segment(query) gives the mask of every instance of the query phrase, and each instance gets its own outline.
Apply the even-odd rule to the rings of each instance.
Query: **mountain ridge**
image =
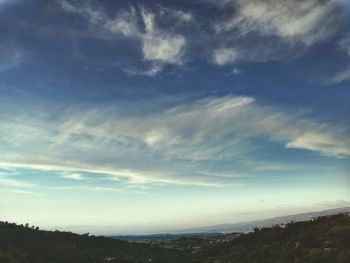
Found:
[[[181,230],[176,233],[227,233],[236,232],[247,233],[252,231],[256,228],[271,227],[277,224],[286,224],[292,221],[298,222],[302,221],[306,221],[312,218],[323,216],[333,215],[341,213],[350,213],[350,206],[343,207],[330,209],[312,212],[301,213],[275,217],[259,220],[254,220],[235,223],[220,224],[208,226],[200,227],[189,228]]]

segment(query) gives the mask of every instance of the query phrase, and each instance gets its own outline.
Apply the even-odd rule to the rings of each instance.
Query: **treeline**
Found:
[[[350,216],[346,214],[316,218],[309,221],[301,222],[292,222],[286,225],[277,225],[271,228],[256,229],[250,234],[242,235],[231,241],[218,244],[206,249],[197,255],[194,262],[207,263],[211,262],[220,263],[268,263],[272,262],[281,263],[346,263],[350,262]]]
[[[91,236],[88,234],[80,235],[67,232],[37,230],[39,228],[0,222],[0,263],[83,263],[116,262],[120,263],[133,262],[157,262],[161,263],[166,262],[187,262],[187,256],[181,254],[177,251],[162,248],[148,244],[132,243],[125,241],[115,240],[104,237]]]
[[[79,263],[120,262],[118,263],[135,262],[184,263],[188,262],[201,263],[307,263],[350,263],[350,216],[346,214],[333,216],[317,218],[306,222],[292,222],[286,225],[277,225],[271,228],[256,229],[251,233],[243,235],[231,235],[208,238],[184,238],[162,244],[153,244],[135,243],[102,237],[90,236],[89,234],[79,235],[68,232],[50,231],[43,231],[34,226],[13,224],[5,222],[0,222],[0,263]]]

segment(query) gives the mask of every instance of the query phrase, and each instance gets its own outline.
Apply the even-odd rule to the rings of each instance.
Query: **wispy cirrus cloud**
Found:
[[[5,189],[6,192],[14,193],[15,194],[28,195],[37,196],[41,196],[42,194],[37,192],[24,190],[12,189]],[[1,191],[3,191],[2,189]]]
[[[74,13],[86,17],[93,28],[92,30],[103,30],[110,34],[119,36],[136,41],[140,43],[144,61],[151,63],[144,65],[142,69],[137,65],[124,68],[127,73],[154,76],[161,72],[164,66],[171,64],[176,65],[182,64],[183,60],[183,54],[186,44],[186,37],[180,33],[176,33],[176,29],[184,23],[190,23],[192,20],[192,15],[181,10],[174,10],[164,7],[159,7],[157,12],[149,10],[142,6],[130,7],[129,9],[119,10],[114,17],[109,17],[101,6],[94,6],[87,4],[80,6],[76,6],[67,1],[59,1],[62,8],[68,12]],[[165,17],[172,20],[172,25],[167,28],[158,27],[157,20]]]
[[[257,63],[269,61],[287,61],[298,58],[314,45],[329,41],[339,33],[346,16],[344,5],[341,1],[333,0],[288,1],[270,0],[257,1],[253,0],[245,1],[237,0],[209,1],[218,12],[213,12],[211,17],[206,19],[200,11],[171,8],[164,5],[143,5],[132,3],[126,8],[122,7],[117,9],[113,12],[109,12],[104,5],[96,1],[91,1],[78,5],[72,1],[60,0],[58,5],[67,13],[80,16],[87,20],[89,34],[119,48],[125,44],[129,47],[127,56],[124,54],[117,59],[110,56],[108,63],[117,66],[130,75],[142,75],[154,77],[162,73],[168,65],[174,65],[183,68],[191,63],[200,61],[221,66],[245,63]],[[338,73],[333,82],[338,82],[347,77],[348,71]],[[120,40],[128,42],[121,45]],[[205,3],[199,2],[198,8]]]
[[[127,5],[122,4],[111,11],[101,1],[81,1],[57,0],[46,8],[54,10],[73,22],[69,24],[33,26],[30,18],[26,18],[21,27],[31,30],[35,29],[37,33],[33,32],[33,39],[38,38],[36,34],[40,31],[40,38],[50,37],[66,38],[64,50],[73,54],[68,54],[70,59],[74,58],[97,68],[117,68],[130,75],[142,75],[154,77],[173,68],[178,69],[190,69],[194,64],[203,62],[222,66],[234,64],[255,63],[270,61],[287,61],[298,58],[314,45],[327,42],[340,35],[346,14],[343,2],[335,0],[285,1],[274,0],[250,1],[232,0],[199,2],[193,4],[199,8],[186,9],[170,7],[165,3],[144,5],[134,2]],[[24,62],[25,51],[15,45],[5,45],[3,53],[0,46],[0,71],[10,69]],[[348,67],[335,76],[331,82],[338,83],[348,78]],[[208,2],[216,8],[209,18],[203,11]],[[97,40],[103,47],[103,53],[95,46]],[[28,54],[35,58],[36,53],[29,50]],[[9,27],[18,28],[17,24]]]
[[[335,74],[336,75],[332,77],[330,81],[326,82],[331,84],[335,83],[339,83],[345,81],[350,80],[350,66],[349,64],[346,68],[339,72]]]
[[[19,180],[10,178],[6,178],[0,177],[0,185],[8,186],[12,187],[25,188],[29,188],[34,187],[37,185],[30,183],[24,182]]]
[[[12,41],[3,41],[0,45],[0,72],[4,72],[10,70],[23,63],[24,59],[24,55],[22,50]]]
[[[4,117],[0,125],[1,142],[3,146],[1,152],[2,157],[1,166],[66,172],[66,178],[79,180],[83,177],[74,175],[83,172],[103,174],[113,177],[124,178],[138,184],[150,183],[219,186],[223,183],[215,176],[210,174],[214,171],[200,166],[202,161],[216,162],[229,161],[249,162],[252,158],[261,158],[255,151],[257,140],[264,137],[265,144],[276,143],[285,147],[285,151],[291,148],[311,151],[317,154],[337,158],[350,157],[350,142],[347,135],[348,131],[343,127],[335,127],[329,124],[275,107],[263,105],[251,97],[242,96],[228,97],[202,99],[191,102],[185,102],[169,107],[162,112],[154,112],[140,115],[136,114],[126,116],[111,106],[88,109],[66,109],[65,112],[54,118],[50,115],[42,116],[29,115],[24,112],[8,121]],[[208,173],[203,177],[203,171]]]
[[[263,36],[276,36],[283,40],[291,42],[300,42],[306,45],[310,45],[320,41],[326,40],[336,32],[338,26],[340,11],[340,7],[336,1],[321,1],[317,0],[305,1],[295,1],[289,0],[285,1],[271,0],[258,1],[252,0],[246,1],[224,1],[226,5],[233,5],[236,9],[231,18],[221,23],[216,24],[216,30],[219,32],[237,29],[243,36],[253,32],[257,33]]]
[[[328,84],[332,84],[339,83],[341,82],[350,80],[350,35],[347,36],[342,38],[338,43],[339,49],[342,55],[346,57],[349,61],[347,65],[342,69],[334,74],[328,81],[325,82]]]
[[[223,48],[229,49],[233,45],[239,47],[240,55],[243,60],[254,62],[284,59],[284,58],[293,56],[306,48],[329,39],[336,34],[341,23],[344,14],[342,10],[342,5],[337,1],[330,0],[326,1],[313,0],[309,1],[297,1],[289,0],[285,1],[273,0],[268,0],[258,1],[252,0],[244,1],[225,0],[212,2],[223,10],[227,9],[232,10],[230,15],[217,20],[213,26],[216,32],[217,37],[221,36],[223,40],[218,48],[214,48],[214,53]],[[226,63],[230,63],[231,59],[227,59]]]

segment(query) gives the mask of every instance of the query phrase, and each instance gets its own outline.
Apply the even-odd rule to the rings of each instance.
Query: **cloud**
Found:
[[[104,192],[120,192],[120,189],[113,188],[107,187],[93,187],[95,188],[91,188],[94,190]]]
[[[75,6],[66,1],[61,1],[61,7],[66,11],[81,15],[87,18],[89,22],[92,26],[96,36],[100,35],[99,31],[103,30],[112,35],[119,36],[137,41],[140,43],[144,62],[151,62],[151,67],[145,70],[135,70],[127,67],[123,69],[126,73],[154,76],[161,72],[165,65],[171,64],[178,65],[182,64],[183,60],[183,54],[186,44],[186,39],[184,35],[175,32],[177,27],[192,21],[192,15],[183,11],[163,7],[159,7],[158,12],[153,12],[141,6],[132,7],[127,10],[119,10],[114,18],[110,18],[101,7],[95,7],[91,5]],[[160,28],[156,21],[162,19],[168,19],[172,18],[172,25],[167,28]]]
[[[57,2],[62,8],[64,10],[71,13],[75,14],[79,14],[89,19],[89,21],[93,24],[97,24],[104,21],[107,17],[106,16],[103,12],[102,10],[99,10],[88,4],[82,4],[78,6],[75,5],[70,3],[70,1],[62,0],[57,0]]]
[[[327,81],[326,80],[326,84],[332,84],[339,83],[345,81],[350,80],[350,62],[346,67],[338,72],[331,78]],[[350,59],[350,36],[346,36],[348,37],[343,37],[339,42],[339,49],[343,55],[344,54],[347,58],[348,59]]]
[[[0,185],[15,187],[24,188],[28,188],[35,187],[35,184],[28,183],[21,181],[10,178],[0,178]]]
[[[306,132],[293,140],[287,143],[286,146],[288,148],[305,149],[313,151],[317,151],[324,155],[333,156],[345,156],[350,155],[350,140],[343,138],[345,139],[338,138],[329,133],[330,134],[314,131],[312,132]]]
[[[238,68],[233,68],[231,72],[231,74],[237,75],[243,73],[241,72],[243,71]]]
[[[119,8],[112,12],[96,1],[83,3],[79,6],[70,1],[59,1],[62,9],[69,13],[84,17],[87,21],[90,35],[103,40],[110,45],[118,46],[118,51],[129,40],[127,53],[115,58],[111,64],[116,65],[128,74],[135,75],[156,76],[163,72],[167,65],[184,66],[194,61],[204,61],[222,66],[227,64],[248,62],[253,63],[288,60],[300,57],[306,50],[314,45],[328,41],[338,34],[345,16],[344,4],[336,0],[285,1],[275,0],[233,0],[209,1],[215,7],[208,18],[201,8],[204,3],[197,2],[198,10],[195,8],[190,12],[177,8],[171,8],[164,5],[144,5],[130,4],[128,8]],[[338,76],[337,79],[343,79],[345,73]],[[121,61],[124,56],[129,57]]]
[[[43,195],[41,193],[30,191],[21,190],[13,189],[5,189],[6,192],[9,192],[17,194],[30,195],[39,196]],[[1,191],[3,191],[3,189],[0,190]]]
[[[233,48],[221,48],[223,49],[218,49],[214,51],[213,58],[215,64],[219,65],[223,65],[236,62],[239,57],[239,52],[237,52],[237,50]]]
[[[241,165],[255,159],[263,160],[256,149],[270,143],[285,146],[285,152],[291,148],[307,150],[318,154],[335,158],[342,158],[350,156],[350,140],[346,129],[305,117],[301,113],[285,111],[278,107],[267,106],[260,103],[251,97],[241,96],[230,96],[218,98],[211,97],[190,102],[183,102],[166,108],[161,111],[144,113],[141,105],[138,114],[125,115],[117,108],[110,106],[86,109],[65,107],[65,110],[59,113],[45,109],[46,115],[36,115],[34,109],[15,114],[9,120],[1,114],[0,132],[1,154],[1,167],[34,169],[48,171],[63,172],[71,179],[81,179],[80,176],[72,175],[84,172],[107,175],[113,178],[121,178],[137,184],[151,183],[208,186],[216,186],[229,185],[225,178],[216,176],[221,173],[240,173],[230,171],[218,172],[211,167],[203,166],[203,163],[237,162]],[[242,182],[231,181],[232,186]],[[156,100],[152,102],[153,106],[157,104]],[[254,169],[246,172],[254,173]],[[203,177],[205,171],[209,172]]]
[[[154,63],[145,69],[141,69],[137,68],[138,69],[132,68],[127,68],[123,69],[124,71],[125,72],[130,75],[141,75],[153,77],[159,74],[163,69],[163,65],[156,63]]]
[[[79,181],[87,179],[82,175],[77,173],[66,173],[62,175],[62,178],[74,180],[78,180]]]
[[[304,50],[312,45],[326,41],[332,38],[337,32],[343,18],[344,13],[341,4],[337,1],[329,0],[323,1],[319,0],[301,1],[288,0],[284,1],[276,0],[222,0],[224,1],[212,1],[222,12],[219,16],[212,24],[216,33],[215,37],[221,41],[217,44],[221,46],[224,44],[228,48],[239,48],[240,52],[240,57],[242,61],[259,62],[288,59],[296,57]],[[217,52],[217,48],[213,47],[213,53]],[[214,63],[219,64],[214,59]]]
[[[2,72],[10,70],[21,64],[24,60],[24,57],[23,52],[15,43],[7,41],[8,42],[4,41],[5,42],[0,43],[0,72]]]
[[[225,31],[229,31],[233,29],[238,29],[241,34],[248,34],[251,32],[255,32],[265,36],[276,36],[284,40],[292,42],[300,42],[306,45],[310,45],[327,39],[335,33],[337,28],[340,14],[339,6],[336,1],[321,1],[317,0],[303,1],[297,1],[289,0],[285,1],[273,0],[263,0],[265,1],[250,0],[246,1],[242,0],[236,1],[224,1],[234,6],[237,10],[235,14],[228,20],[215,26],[218,32]]]
[[[24,189],[33,188],[37,186],[36,184],[25,182],[21,180],[15,179],[14,178],[18,173],[14,171],[16,170],[11,168],[7,169],[6,167],[1,167],[1,170],[5,170],[7,172],[0,172],[0,186],[4,186],[4,188],[0,189],[0,191],[5,191],[15,193],[33,195],[40,195],[39,193],[31,191],[26,190],[22,190]]]
[[[189,185],[211,187],[218,187],[225,186],[222,184],[208,181],[204,179],[182,178],[170,177],[166,174],[157,174],[157,171],[150,172],[150,171],[144,173],[130,169],[120,169],[114,166],[100,166],[95,164],[71,162],[68,164],[59,158],[39,160],[31,161],[33,160],[25,160],[26,158],[21,159],[23,160],[17,161],[0,162],[1,167],[18,169],[18,168],[52,172],[68,172],[72,173],[81,172],[85,172],[93,174],[101,174],[109,176],[113,179],[120,178],[128,179],[129,183],[140,184],[150,183],[153,184],[164,184],[185,185]],[[15,182],[12,186],[16,186]],[[93,163],[92,159],[90,163]],[[9,186],[11,184],[7,182]]]
[[[131,8],[131,9],[127,11],[125,10],[119,11],[114,19],[110,19],[103,14],[101,15],[104,17],[103,22],[103,27],[108,31],[114,34],[120,34],[124,36],[125,37],[136,38],[140,38],[141,32],[138,23],[140,19],[135,8]],[[90,22],[93,23],[93,21]]]
[[[350,57],[350,34],[349,36],[342,38],[339,42],[339,49],[345,54]]]
[[[142,12],[143,21],[145,25],[145,34],[142,35],[142,48],[144,56],[144,59],[157,61],[162,63],[177,64],[181,64],[181,53],[185,45],[185,37],[181,35],[177,34],[170,34],[158,29],[155,23],[155,15],[143,9]]]
[[[332,84],[350,80],[350,65],[348,65],[345,69],[335,74],[335,76],[330,79],[327,83]]]
[[[182,60],[181,59],[181,52],[185,44],[185,37],[178,35],[154,35],[148,34],[144,36],[143,45],[142,47],[145,60],[158,61],[162,63],[175,64],[180,64]]]

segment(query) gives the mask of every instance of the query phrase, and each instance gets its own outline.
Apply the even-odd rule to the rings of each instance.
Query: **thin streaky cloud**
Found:
[[[350,142],[346,135],[346,130],[321,122],[270,106],[263,106],[252,97],[235,97],[211,98],[173,106],[161,113],[154,113],[140,117],[136,115],[125,118],[114,109],[98,109],[76,112],[69,110],[70,114],[66,117],[47,121],[36,117],[34,121],[28,116],[23,116],[16,124],[3,122],[0,126],[5,131],[12,131],[6,135],[7,150],[0,165],[6,167],[25,168],[51,171],[66,172],[66,178],[79,180],[83,177],[68,175],[83,172],[108,175],[117,178],[124,178],[139,184],[150,183],[208,186],[219,186],[223,184],[214,181],[209,177],[195,178],[196,169],[190,163],[208,161],[233,161],[238,158],[248,160],[255,156],[253,140],[263,136],[269,141],[279,144],[287,149],[299,149],[334,158],[344,158],[350,155]],[[128,163],[126,156],[141,163],[144,158],[148,155],[148,165],[141,168]],[[39,149],[46,144],[53,154],[43,157]],[[168,169],[159,169],[160,166],[174,165],[177,171],[174,175]],[[22,123],[34,132],[23,134]],[[22,149],[20,154],[12,157],[13,148]],[[173,159],[182,160],[180,166],[167,160]],[[28,150],[25,146],[33,144],[37,145]],[[178,172],[189,175],[179,177]],[[118,167],[117,163],[124,164]],[[50,128],[40,129],[45,126]],[[111,159],[111,154],[116,159]],[[103,121],[106,117],[109,121]],[[35,126],[31,125],[32,120]],[[17,131],[21,131],[19,136]]]
[[[15,189],[0,189],[0,191],[3,191],[16,194],[25,195],[40,196],[42,196],[42,193],[40,193],[32,191],[21,190]]]
[[[9,178],[5,178],[1,177],[0,180],[0,185],[13,187],[24,188],[32,188],[36,186],[35,184],[31,183],[29,183],[15,179]]]

